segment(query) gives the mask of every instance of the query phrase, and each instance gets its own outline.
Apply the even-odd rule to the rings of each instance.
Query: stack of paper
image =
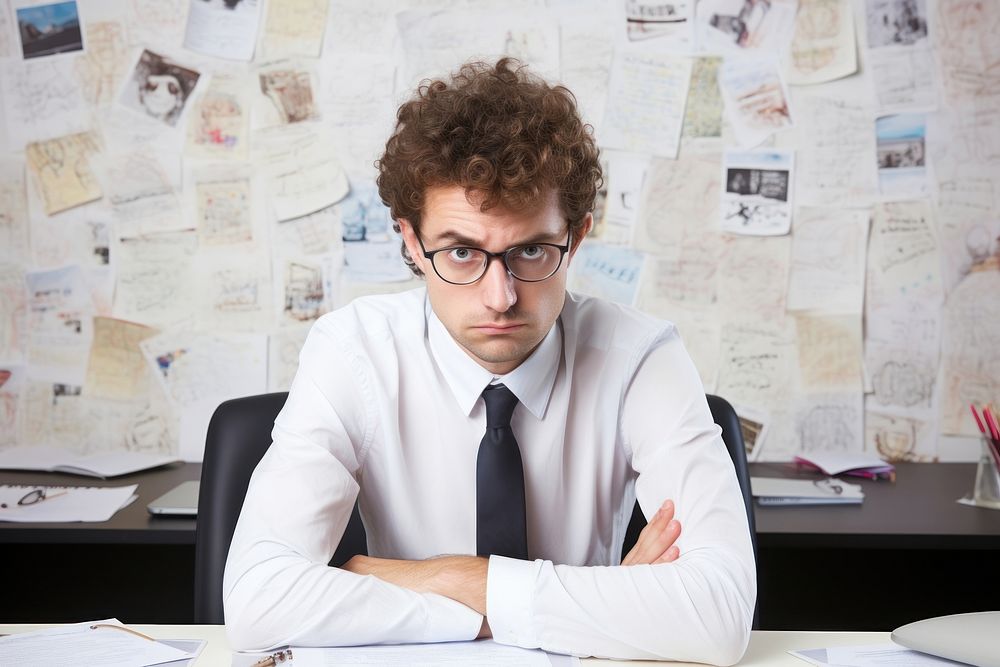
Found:
[[[204,644],[185,642],[185,650],[145,636],[126,627],[115,618],[101,621],[82,623],[0,637],[0,665],[85,665],[105,667],[132,667],[150,665],[174,664],[178,661],[187,662],[199,653]]]
[[[0,521],[21,522],[96,522],[107,521],[115,512],[131,503],[137,496],[135,492],[137,484],[119,487],[73,487],[0,485]]]
[[[752,495],[757,498],[759,504],[765,506],[851,504],[857,504],[863,501],[864,496],[861,486],[830,478],[818,480],[811,480],[751,477]]]

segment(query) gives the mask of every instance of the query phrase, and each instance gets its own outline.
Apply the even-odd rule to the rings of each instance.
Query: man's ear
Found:
[[[578,233],[574,235],[572,245],[569,252],[571,260],[587,235],[591,232],[594,223],[592,214],[588,212],[585,216],[583,223]]]
[[[400,232],[409,254],[416,266],[426,274],[424,267],[425,258],[419,244],[414,227],[407,219],[400,218],[397,221],[400,227]]]

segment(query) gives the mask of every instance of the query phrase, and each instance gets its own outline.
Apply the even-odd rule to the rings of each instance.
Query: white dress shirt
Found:
[[[487,617],[496,642],[563,653],[621,658],[661,658],[729,664],[741,658],[747,644],[756,595],[755,567],[745,509],[733,466],[709,410],[700,379],[673,325],[628,308],[569,293],[559,320],[532,355],[501,380],[520,399],[511,421],[524,464],[529,561],[491,556],[487,576]],[[274,426],[273,443],[254,472],[229,553],[224,580],[225,620],[233,648],[453,641],[475,639],[483,619],[477,612],[447,597],[413,592],[386,582],[328,566],[358,499],[371,556],[405,559],[476,553],[476,466],[478,446],[486,429],[482,390],[496,377],[464,353],[430,309],[424,288],[401,294],[363,298],[318,320],[305,343],[289,397]],[[669,497],[682,527],[679,559],[670,564],[619,566],[622,544],[636,497],[647,518]]]

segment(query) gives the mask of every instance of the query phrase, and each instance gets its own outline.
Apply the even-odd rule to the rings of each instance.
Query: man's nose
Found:
[[[496,312],[506,312],[516,303],[517,297],[515,287],[515,279],[509,274],[505,265],[501,258],[495,258],[490,261],[486,271],[481,279],[480,284],[482,290],[484,305]]]

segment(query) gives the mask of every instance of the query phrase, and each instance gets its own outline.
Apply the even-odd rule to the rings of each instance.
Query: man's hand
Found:
[[[622,565],[656,564],[672,562],[678,558],[680,554],[678,547],[674,544],[680,535],[681,529],[680,523],[674,519],[674,506],[672,501],[667,499],[641,532],[635,545],[622,561]]]
[[[341,568],[357,574],[372,575],[389,583],[418,592],[436,593],[453,599],[466,605],[485,616],[486,612],[486,594],[488,559],[474,556],[445,556],[419,561],[374,558],[366,556],[354,556]],[[488,626],[483,629],[488,633]]]

